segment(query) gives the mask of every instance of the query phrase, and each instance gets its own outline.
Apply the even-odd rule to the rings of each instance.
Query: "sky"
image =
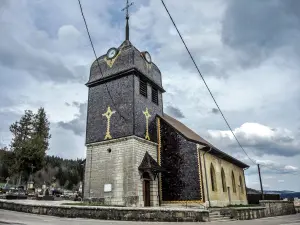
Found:
[[[300,63],[300,1],[294,0],[198,0],[182,1],[164,0],[167,6],[192,53],[206,81],[236,136],[247,153],[255,162],[261,164],[261,169],[264,188],[270,190],[287,190],[300,191]],[[88,90],[85,84],[88,80],[91,63],[95,60],[84,25],[77,0],[0,0],[0,146],[8,146],[11,140],[9,129],[10,124],[19,119],[26,109],[35,111],[40,107],[45,107],[51,126],[51,139],[48,154],[72,159],[85,157],[85,132]],[[164,111],[184,123],[220,149],[250,165],[245,172],[247,187],[259,189],[259,183],[256,166],[247,157],[238,145],[218,110],[190,59],[160,0],[140,0],[135,2],[130,11],[130,40],[140,50],[150,52],[153,61],[161,70],[164,90]],[[82,0],[82,5],[98,57],[105,54],[109,48],[119,46],[124,40],[125,13],[120,10],[125,7],[125,0]]]

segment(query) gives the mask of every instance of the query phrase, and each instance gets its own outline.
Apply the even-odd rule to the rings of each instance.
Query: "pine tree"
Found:
[[[50,123],[47,118],[46,112],[45,112],[44,108],[39,108],[37,114],[34,115],[33,124],[33,136],[31,146],[31,153],[35,162],[34,161],[35,170],[39,170],[40,169],[44,166],[46,153],[49,147],[49,139],[51,138],[50,131]]]
[[[31,110],[26,110],[24,115],[21,117],[20,121],[17,121],[10,126],[10,130],[12,133],[13,137],[11,145],[11,148],[14,153],[15,157],[14,163],[12,167],[12,171],[20,174],[20,178],[22,175],[22,171],[26,170],[28,161],[27,158],[27,154],[30,149],[30,144],[32,136],[33,126],[33,119],[34,115]]]
[[[51,138],[50,131],[50,124],[48,120],[44,109],[40,108],[37,113],[38,114],[33,114],[31,110],[26,110],[24,115],[21,117],[20,121],[17,121],[9,127],[13,135],[13,138],[11,144],[11,149],[14,153],[15,157],[13,171],[20,174],[20,178],[23,174],[27,179],[32,170],[33,167],[36,171],[42,168],[44,164],[45,156],[49,146],[49,139]]]

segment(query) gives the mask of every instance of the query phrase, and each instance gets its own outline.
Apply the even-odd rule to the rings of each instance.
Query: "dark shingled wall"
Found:
[[[119,111],[120,114],[117,112],[112,115],[110,125],[110,133],[113,139],[128,136],[135,135],[145,139],[146,131],[146,121],[145,116],[143,113],[147,107],[151,116],[149,119],[149,129],[150,141],[157,142],[156,118],[156,114],[162,115],[162,95],[158,90],[159,102],[158,106],[152,102],[152,89],[150,84],[148,82],[148,98],[146,98],[139,93],[139,82],[140,80],[138,76],[132,74],[106,83],[112,97],[111,99],[106,88],[105,84],[100,84],[89,89],[88,113],[87,120],[87,127],[86,144],[103,141],[106,133],[107,121],[106,117],[101,115],[107,111],[107,107],[110,106],[112,111]],[[126,120],[122,119],[121,116],[122,115]]]
[[[133,79],[134,75],[131,75],[115,80],[106,83],[112,97],[111,99],[109,95],[105,84],[103,84],[92,87],[89,88],[88,113],[87,114],[87,123],[86,144],[103,141],[106,135],[107,121],[106,117],[102,115],[107,111],[108,106],[110,106],[112,111],[119,111],[120,113],[116,112],[111,116],[110,129],[110,133],[113,139],[116,138],[133,135]],[[122,115],[126,120],[122,119],[121,116]],[[112,102],[112,98],[113,99],[114,105]]]
[[[158,105],[152,102],[152,88],[150,84],[148,82],[147,86],[148,92],[148,96],[147,98],[142,95],[141,96],[139,92],[140,84],[140,79],[137,75],[135,78],[135,135],[140,137],[145,138],[146,130],[146,120],[145,116],[143,113],[148,107],[148,111],[151,116],[149,119],[149,131],[150,141],[157,142],[156,116],[157,114],[162,116],[163,110],[162,95],[159,90],[158,93]]]
[[[199,172],[198,161],[197,148],[195,143],[188,141],[174,129],[167,124],[161,119],[161,166],[166,169],[170,173],[162,173],[162,201],[175,201],[198,200],[202,200],[202,197],[200,193]]]
[[[103,141],[105,137],[107,124],[107,118],[101,115],[107,111],[109,105],[112,111],[118,111],[111,116],[110,133],[113,139],[123,137],[135,135],[145,139],[146,129],[146,120],[143,112],[147,107],[151,117],[149,120],[149,129],[150,141],[157,141],[157,135],[155,118],[156,114],[161,115],[163,111],[162,96],[161,90],[159,91],[158,98],[159,104],[152,103],[152,91],[151,84],[162,90],[161,74],[158,68],[154,63],[148,64],[142,56],[141,52],[134,47],[129,41],[124,41],[122,45],[119,47],[120,53],[116,59],[112,67],[109,67],[105,61],[106,54],[97,59],[101,68],[101,74],[96,60],[91,67],[89,82],[86,84],[89,88],[88,113],[87,120],[86,143],[87,144]],[[148,84],[148,99],[139,94],[139,76],[147,78]],[[106,84],[108,87],[112,100],[107,91]],[[125,121],[121,116],[126,117]],[[104,80],[108,77],[110,80]]]

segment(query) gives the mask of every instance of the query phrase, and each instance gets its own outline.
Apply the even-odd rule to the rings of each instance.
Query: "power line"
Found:
[[[204,83],[212,98],[217,107],[221,114],[223,118],[231,132],[238,144],[245,154],[250,160],[254,164],[256,164],[256,162],[250,157],[242,146],[237,138],[228,122],[220,108],[213,95],[204,78],[193,57],[183,38],[174,21],[168,9],[163,0],[161,0],[162,3],[170,18],[172,22],[186,49],[197,70]]]
[[[102,78],[103,78],[103,75],[102,70],[99,63],[98,59],[93,43],[88,27],[83,11],[82,4],[81,6],[81,1],[79,0],[78,1],[80,8],[81,14],[85,24],[86,29],[90,42],[91,46],[93,50],[94,55],[96,59],[99,70]],[[117,113],[121,116],[120,117],[126,121],[127,120],[119,111],[112,97],[108,87],[107,84],[108,83],[104,83],[106,87],[108,93],[113,105],[114,105],[115,108]]]
[[[192,55],[183,38],[180,32],[167,7],[163,0],[161,0],[162,3],[172,22],[174,26],[177,31],[178,35],[180,36],[181,40],[185,47],[199,74],[203,81],[213,100],[221,114],[223,118],[231,132],[238,144],[245,154],[250,160],[253,164],[257,165],[256,161],[251,158],[247,153],[237,138],[228,122],[218,104],[213,95],[204,78]],[[275,170],[281,173],[283,173],[283,171],[281,171],[275,168],[272,168],[266,165],[262,165],[260,166],[266,167],[272,170]],[[296,173],[290,172],[291,174],[296,175]]]

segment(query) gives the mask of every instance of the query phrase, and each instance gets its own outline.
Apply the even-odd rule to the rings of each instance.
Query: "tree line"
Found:
[[[39,108],[35,114],[30,110],[26,110],[23,116],[9,127],[12,134],[12,138],[10,146],[0,149],[0,183],[6,183],[6,179],[9,177],[9,183],[13,185],[24,185],[30,180],[34,180],[35,186],[40,187],[44,184],[67,189],[71,190],[78,188],[79,182],[83,180],[83,173],[84,169],[82,163],[82,159],[73,160],[60,158],[55,156],[48,156],[47,151],[49,150],[50,128],[50,122],[49,122],[44,108]]]

